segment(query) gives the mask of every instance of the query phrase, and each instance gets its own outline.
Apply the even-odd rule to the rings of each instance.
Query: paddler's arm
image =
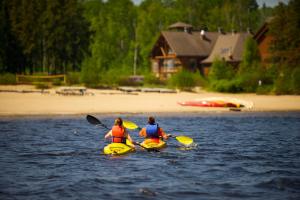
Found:
[[[105,139],[109,139],[107,138],[112,137],[112,130],[110,130],[104,137]]]
[[[134,142],[129,134],[127,134],[127,138],[132,144],[132,146],[134,146]]]
[[[159,134],[162,138],[163,136],[163,139],[167,140],[169,137],[170,136],[166,134],[163,129],[159,127]]]
[[[140,132],[139,131],[139,136],[142,137],[146,137],[146,128],[142,128]]]
[[[130,144],[130,146],[135,147],[134,142],[128,132],[126,128],[125,129],[125,134],[126,138],[133,144]]]

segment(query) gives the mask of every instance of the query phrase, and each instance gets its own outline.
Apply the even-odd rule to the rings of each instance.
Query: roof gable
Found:
[[[237,34],[232,34],[220,35],[217,40],[215,45],[211,53],[208,58],[202,61],[204,63],[212,63],[216,57],[218,57],[224,59],[229,62],[240,62],[242,59],[242,55],[246,38],[251,36],[251,34],[247,33],[235,33]]]
[[[204,37],[201,36],[200,32],[195,32],[189,33],[185,32],[181,32],[163,31],[161,35],[162,35],[167,42],[170,47],[175,53],[178,56],[190,56],[207,57],[210,53],[215,42],[218,36],[218,33],[212,32],[210,32],[206,33]]]

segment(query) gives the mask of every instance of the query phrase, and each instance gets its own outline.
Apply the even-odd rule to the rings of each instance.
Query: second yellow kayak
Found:
[[[140,145],[144,148],[149,150],[154,149],[161,149],[166,147],[167,146],[166,142],[165,142],[162,140],[161,140],[145,139]]]

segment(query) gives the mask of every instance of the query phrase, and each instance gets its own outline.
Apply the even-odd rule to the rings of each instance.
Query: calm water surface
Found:
[[[102,139],[106,131],[103,127],[92,126],[85,120],[85,116],[52,117],[34,117],[0,118],[0,200],[13,199],[53,199],[57,200],[74,199],[201,199],[300,199],[300,112],[296,113],[273,113],[207,114],[184,116],[156,116],[158,123],[169,133],[176,135],[185,135],[193,138],[198,145],[190,149],[182,149],[176,139],[169,139],[168,147],[160,152],[145,152],[140,149],[135,153],[120,157],[104,156],[101,149],[109,142]],[[125,119],[133,121],[142,126],[146,120],[146,116],[138,115],[122,115]],[[104,123],[110,126],[113,122],[115,116],[107,116],[95,115]],[[137,131],[130,132],[134,139],[141,141],[137,136]]]

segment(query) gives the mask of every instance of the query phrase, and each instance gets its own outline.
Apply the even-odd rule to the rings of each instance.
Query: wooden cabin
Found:
[[[226,61],[236,65],[241,61],[243,48],[245,40],[251,34],[247,33],[232,33],[226,34],[219,30],[218,32],[207,32],[203,30],[199,31],[193,31],[193,27],[191,25],[179,22],[168,27],[168,31],[162,31],[152,50],[151,54],[152,72],[161,79],[166,79],[168,78],[182,69],[187,69],[191,71],[195,71],[199,70],[203,75],[207,75],[210,67],[215,57],[218,56],[225,59]]]
[[[202,60],[208,57],[214,45],[219,34],[216,32],[194,31],[191,25],[179,22],[170,26],[168,31],[163,31],[160,35],[152,50],[151,54],[152,72],[158,77],[162,79],[167,79],[173,74],[184,68],[193,71],[200,70],[202,73],[201,64]]]
[[[269,30],[269,23],[271,22],[272,18],[269,18],[261,27],[255,34],[253,37],[256,41],[257,42],[262,64],[266,64],[269,63],[271,58],[270,47],[272,40],[272,36],[268,34]]]

